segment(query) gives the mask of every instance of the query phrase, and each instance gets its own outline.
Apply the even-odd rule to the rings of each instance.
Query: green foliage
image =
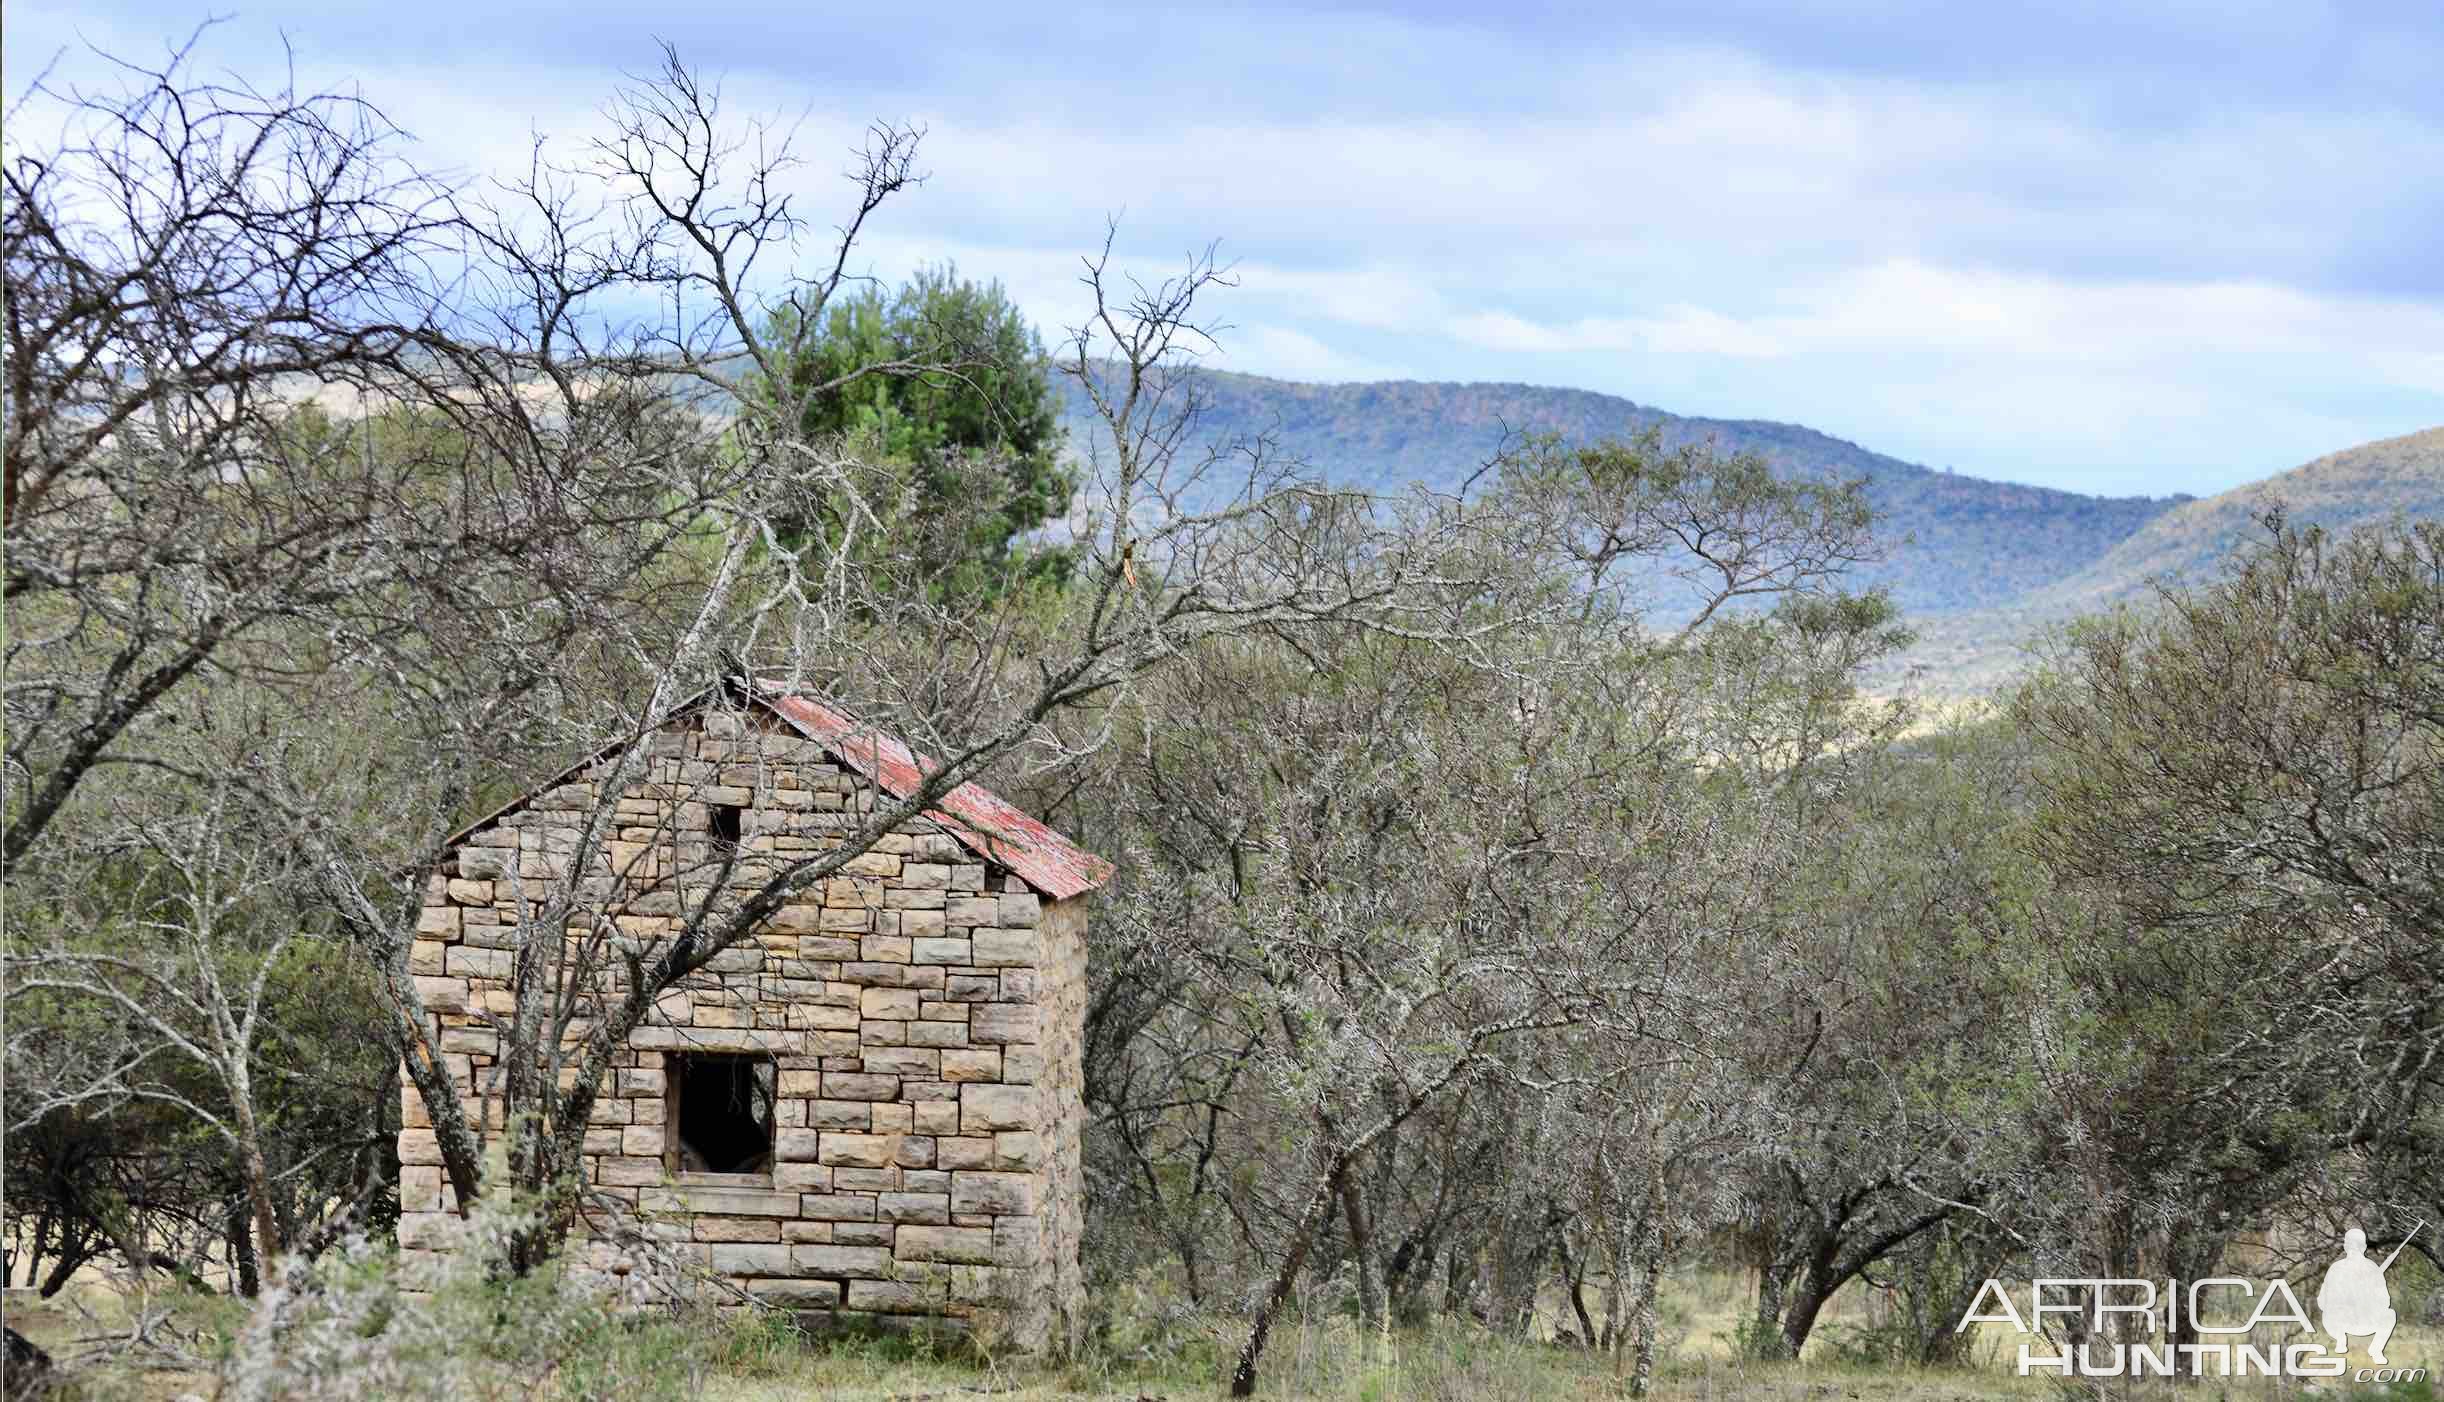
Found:
[[[406,1257],[357,1237],[310,1263],[294,1263],[235,1331],[221,1340],[217,1365],[223,1396],[248,1402],[301,1402],[320,1398],[485,1399],[532,1398],[594,1399],[693,1395],[701,1390],[717,1359],[769,1359],[772,1345],[759,1326],[726,1324],[669,1269],[650,1265],[625,1281],[588,1273],[562,1261],[520,1276],[498,1269],[508,1240],[521,1226],[520,1208],[499,1192],[487,1193],[441,1254]]]
[[[1076,482],[1061,460],[1063,432],[1043,344],[998,283],[966,281],[948,264],[922,270],[893,294],[874,287],[831,304],[807,354],[791,367],[785,393],[796,403],[797,430],[810,439],[846,439],[899,471],[897,500],[867,503],[882,509],[885,540],[875,560],[938,597],[990,596],[1014,587],[1061,584],[1074,564],[1070,550],[1031,543],[1026,538],[1065,510]],[[802,532],[846,529],[836,503],[795,523]]]

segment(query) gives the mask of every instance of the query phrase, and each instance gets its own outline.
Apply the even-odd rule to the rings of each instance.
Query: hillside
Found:
[[[1755,451],[1783,471],[1868,477],[1870,495],[1883,520],[1888,559],[1862,572],[1866,582],[1887,584],[1909,614],[1923,616],[2002,607],[2055,583],[2118,546],[2188,498],[2103,498],[1953,474],[1898,460],[1802,426],[1769,421],[1685,417],[1595,392],[1514,384],[1394,382],[1318,386],[1222,372],[1200,372],[1212,405],[1201,431],[1210,441],[1266,433],[1335,484],[1393,491],[1415,482],[1452,487],[1492,455],[1506,431],[1554,431],[1580,440],[1659,427],[1670,442],[1709,438],[1726,450]],[[1074,435],[1085,429],[1083,398],[1072,385],[1068,407]]]
[[[2024,664],[2026,640],[2048,626],[2121,603],[2145,603],[2152,579],[2198,579],[2209,575],[2232,549],[2262,532],[2261,517],[2268,507],[2280,501],[2292,522],[2344,529],[2393,517],[2444,517],[2444,426],[2346,449],[2265,480],[2164,511],[2086,564],[2008,604],[1918,620],[1923,640],[1907,661],[1922,670],[1922,684],[1930,691],[1952,695],[1987,690]]]

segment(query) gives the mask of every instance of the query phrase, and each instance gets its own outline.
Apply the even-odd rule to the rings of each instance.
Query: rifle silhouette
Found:
[[[2411,1233],[2406,1236],[2402,1242],[2398,1244],[2379,1266],[2380,1275],[2387,1272],[2401,1252],[2426,1224],[2422,1218],[2414,1227]]]

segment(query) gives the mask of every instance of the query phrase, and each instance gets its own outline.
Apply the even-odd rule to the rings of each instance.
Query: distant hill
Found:
[[[2342,528],[2399,515],[2444,517],[2444,427],[2350,448],[2264,481],[2207,498],[2102,497],[1981,479],[1901,461],[1802,426],[1770,421],[1690,418],[1595,392],[1514,384],[1398,382],[1316,385],[1211,371],[1199,374],[1212,406],[1201,431],[1212,442],[1264,433],[1336,484],[1393,492],[1416,482],[1449,489],[1483,464],[1508,431],[1550,430],[1580,440],[1658,428],[1671,443],[1710,438],[1723,449],[1754,451],[1785,472],[1867,477],[1869,495],[1881,516],[1887,559],[1858,573],[1862,582],[1887,584],[1922,638],[1918,648],[1875,678],[1879,688],[1913,683],[1936,696],[1966,696],[1992,690],[2025,664],[2028,638],[2070,617],[2144,599],[2154,577],[2201,577],[2254,534],[2265,507],[2280,499],[2294,520]],[[1082,395],[1068,387],[1073,434],[1087,428]]]
[[[1958,695],[1991,688],[2025,664],[2025,644],[2034,634],[2078,615],[2148,600],[2155,578],[2196,580],[2210,576],[2236,547],[2263,535],[2262,516],[2279,501],[2291,522],[2340,530],[2393,518],[2444,517],[2444,427],[2349,448],[2268,479],[2164,511],[2084,565],[2010,603],[1919,619],[1922,640],[1909,659],[1929,691]]]
[[[1908,614],[1926,616],[2004,607],[2065,578],[2114,549],[2190,498],[2104,498],[1953,474],[1902,461],[1802,426],[1762,420],[1722,420],[1682,416],[1598,392],[1516,384],[1393,382],[1320,386],[1221,372],[1199,372],[1212,405],[1200,431],[1210,442],[1266,433],[1334,484],[1389,491],[1420,483],[1449,489],[1492,456],[1505,431],[1554,431],[1579,440],[1659,428],[1670,443],[1709,438],[1726,451],[1754,451],[1785,472],[1869,478],[1869,494],[1880,515],[1888,559],[1861,572],[1863,582],[1887,584]],[[1069,385],[1073,439],[1088,427],[1083,396]]]

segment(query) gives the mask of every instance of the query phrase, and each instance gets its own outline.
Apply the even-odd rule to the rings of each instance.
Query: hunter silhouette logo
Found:
[[[1982,1323],[2008,1324],[2019,1333],[2046,1336],[2049,1353],[2024,1340],[2018,1347],[2018,1372],[2024,1376],[2041,1371],[2081,1377],[2196,1376],[2341,1378],[2362,1382],[2420,1381],[2429,1370],[2390,1366],[2384,1352],[2397,1324],[2385,1273],[2426,1224],[2422,1219],[2381,1263],[2367,1259],[2365,1232],[2353,1226],[2344,1235],[2342,1256],[2328,1267],[2315,1298],[2321,1331],[2284,1279],[2260,1283],[2235,1276],[2188,1281],[2111,1278],[2043,1278],[2029,1281],[2028,1312],[2023,1317],[2002,1282],[1986,1280],[1956,1328],[1956,1333]],[[2352,1338],[2365,1338],[2372,1367],[2350,1369],[2347,1353]],[[2065,1343],[2046,1335],[2049,1315],[2075,1322]],[[2184,1323],[2195,1342],[2174,1342]],[[2260,1329],[2281,1331],[2272,1341]]]
[[[2333,1339],[2335,1354],[2346,1353],[2350,1336],[2369,1336],[2368,1355],[2374,1364],[2386,1364],[2384,1350],[2397,1321],[2385,1275],[2411,1238],[2407,1237],[2378,1265],[2366,1260],[2366,1235],[2355,1226],[2344,1233],[2344,1256],[2329,1267],[2316,1298],[2326,1334]],[[2412,1231],[2413,1238],[2424,1224],[2423,1220]]]

